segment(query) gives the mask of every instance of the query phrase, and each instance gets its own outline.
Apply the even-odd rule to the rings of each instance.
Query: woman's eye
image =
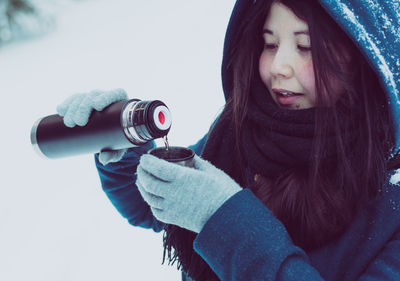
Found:
[[[299,45],[297,46],[299,50],[303,52],[307,52],[311,51],[311,48],[312,47]]]
[[[276,44],[269,44],[265,43],[264,46],[265,49],[272,50],[278,47],[277,46]]]

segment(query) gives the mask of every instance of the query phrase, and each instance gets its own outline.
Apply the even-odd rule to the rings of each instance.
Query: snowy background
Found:
[[[102,191],[92,155],[79,156],[55,160],[41,159],[33,150],[30,143],[30,131],[34,122],[41,117],[55,113],[55,107],[71,94],[98,89],[124,88],[131,98],[160,99],[168,105],[173,115],[173,124],[169,137],[171,145],[189,145],[194,143],[204,134],[224,103],[220,78],[220,68],[224,35],[234,0],[178,0],[174,1],[152,0],[143,1],[121,0],[52,1],[36,0],[43,12],[51,16],[47,32],[29,39],[13,41],[0,47],[1,140],[0,253],[0,281],[28,280],[32,281],[79,280],[179,280],[180,273],[173,267],[162,264],[162,234],[130,226],[115,210]]]

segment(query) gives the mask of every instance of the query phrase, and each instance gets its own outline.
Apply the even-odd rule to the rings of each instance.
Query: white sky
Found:
[[[129,225],[115,210],[102,191],[92,155],[79,156],[55,160],[41,159],[33,150],[30,143],[30,130],[34,122],[41,117],[54,113],[57,105],[74,93],[100,89],[124,88],[131,98],[159,99],[165,102],[172,112],[173,123],[169,139],[171,145],[189,145],[195,143],[206,131],[224,102],[220,78],[220,68],[224,35],[234,0],[179,0],[173,1],[92,0],[88,1],[63,1],[57,12],[56,27],[52,32],[32,40],[7,45],[0,48],[1,139],[0,234],[0,280],[52,281],[57,280],[180,280],[179,273],[173,268],[162,264],[162,235]]]

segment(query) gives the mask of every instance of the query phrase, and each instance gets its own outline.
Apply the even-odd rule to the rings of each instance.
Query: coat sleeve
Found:
[[[371,263],[363,274],[358,280],[361,281],[389,280],[400,280],[400,228],[387,244],[378,256]]]
[[[302,280],[311,280],[315,281],[324,280],[316,268],[312,266],[310,259],[304,251],[293,244],[283,224],[273,215],[271,211],[260,202],[250,190],[244,189],[227,200],[206,223],[194,242],[194,249],[209,265],[222,281],[257,280],[277,280],[281,281]],[[390,241],[373,262],[368,265],[363,273],[358,279],[363,281],[382,280],[400,280],[400,247],[399,234]]]
[[[273,216],[272,212],[261,203],[250,190],[245,189],[237,193],[224,203],[206,223],[194,242],[194,249],[210,266],[222,281],[233,280],[310,280],[316,281],[323,280],[316,269],[310,266],[307,255],[298,247],[293,244],[282,223]],[[298,265],[302,265],[301,275],[298,275]],[[304,275],[304,279],[298,277]]]
[[[145,153],[154,146],[154,141],[143,146],[128,149],[124,156],[119,162],[102,165],[98,160],[99,155],[95,153],[95,163],[99,174],[102,187],[108,198],[121,215],[128,220],[129,223],[135,226],[139,226],[145,228],[150,228],[157,232],[162,231],[164,224],[153,216],[149,206],[142,198],[135,183],[136,181],[136,169],[141,155]]]

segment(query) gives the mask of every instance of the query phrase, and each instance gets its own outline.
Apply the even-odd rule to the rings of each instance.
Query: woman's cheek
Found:
[[[310,98],[313,102],[315,104],[316,95],[315,78],[312,59],[311,61],[311,58],[309,61],[304,64],[301,70],[298,75],[299,81],[307,92],[309,94]]]
[[[268,56],[261,54],[259,61],[259,70],[260,76],[265,85],[269,88],[270,88],[271,81],[270,70],[270,60],[268,57]]]

